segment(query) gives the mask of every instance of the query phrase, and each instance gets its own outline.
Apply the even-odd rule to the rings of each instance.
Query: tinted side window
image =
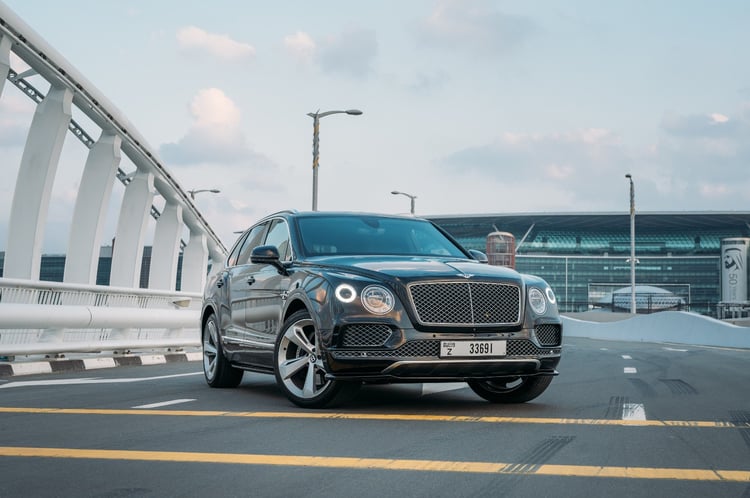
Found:
[[[287,261],[291,259],[291,252],[289,240],[290,239],[288,226],[285,220],[275,220],[272,225],[269,231],[266,239],[264,245],[272,245],[278,248],[281,261]]]
[[[247,237],[247,232],[239,237],[232,250],[230,254],[227,258],[226,266],[235,266],[237,261],[238,256],[241,248],[244,242]]]
[[[252,250],[253,249],[261,244],[262,238],[268,224],[263,224],[255,227],[251,230],[243,244],[236,262],[236,265],[244,265],[249,263]]]

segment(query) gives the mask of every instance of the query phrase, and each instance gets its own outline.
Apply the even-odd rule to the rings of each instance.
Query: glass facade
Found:
[[[598,284],[611,284],[612,289],[630,287],[630,264],[624,257],[599,257],[518,255],[516,259],[516,269],[521,272],[533,274],[544,278],[553,289],[558,299],[560,310],[564,312],[586,311],[592,307],[600,296],[590,294],[590,286]],[[677,289],[674,293],[685,299],[688,310],[714,316],[720,297],[720,256],[715,256],[659,257],[639,256],[635,274],[636,286],[651,286],[668,290]]]
[[[515,267],[519,272],[537,275],[545,279],[556,293],[561,311],[566,312],[584,311],[600,307],[609,300],[611,309],[622,311],[623,298],[630,305],[630,280],[630,218],[628,214],[546,214],[522,214],[431,217],[433,221],[451,234],[466,248],[486,251],[488,234],[499,231],[511,233],[516,239]],[[649,303],[665,304],[663,292],[670,295],[679,308],[716,317],[722,291],[721,278],[722,269],[721,244],[722,239],[750,236],[750,212],[712,213],[699,213],[640,213],[636,215],[635,253],[636,257],[635,281],[637,294]],[[644,312],[639,303],[637,312]]]

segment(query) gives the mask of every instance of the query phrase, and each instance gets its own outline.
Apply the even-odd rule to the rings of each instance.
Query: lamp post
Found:
[[[415,214],[415,200],[417,197],[416,195],[412,195],[404,192],[398,191],[392,191],[391,194],[396,195],[402,195],[406,196],[411,199],[410,200],[411,205],[410,206],[410,211],[412,215]]]
[[[631,314],[636,314],[636,301],[635,278],[635,267],[636,263],[635,252],[635,211],[634,188],[633,178],[631,174],[626,174],[625,177],[629,180],[630,188],[630,264],[631,296]]]
[[[216,189],[195,189],[193,190],[189,190],[188,192],[190,195],[192,200],[196,199],[195,198],[195,194],[205,192],[216,193],[220,193],[220,190]]]
[[[306,114],[314,119],[313,148],[313,181],[312,204],[312,210],[317,211],[318,170],[319,156],[319,122],[321,118],[329,115],[336,114],[361,115],[362,111],[355,109],[348,110],[337,110],[321,112],[317,111]]]

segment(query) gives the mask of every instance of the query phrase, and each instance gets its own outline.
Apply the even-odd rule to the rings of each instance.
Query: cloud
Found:
[[[319,61],[321,67],[324,71],[342,73],[361,78],[368,76],[372,71],[372,64],[377,54],[378,48],[375,31],[367,29],[359,29],[346,32],[326,40],[321,46]]]
[[[661,123],[662,133],[651,152],[652,160],[670,179],[669,184],[687,200],[697,203],[704,202],[707,207],[712,207],[717,200],[742,196],[749,186],[747,179],[747,167],[750,162],[750,115],[741,107],[734,113],[711,112],[691,114],[666,113]]]
[[[191,52],[202,53],[206,53],[220,59],[229,60],[240,60],[254,58],[256,51],[252,45],[236,41],[232,39],[227,35],[213,34],[194,26],[188,26],[180,29],[177,34],[177,40],[181,48]]]
[[[284,37],[284,44],[288,52],[300,62],[317,65],[324,72],[342,74],[356,78],[366,78],[374,72],[373,65],[378,53],[378,45],[375,31],[368,29],[352,29],[337,35],[333,35],[317,42],[308,34],[303,31]]]
[[[493,3],[488,0],[439,0],[431,14],[417,25],[416,36],[425,43],[440,49],[457,49],[486,54],[506,53],[522,44],[538,28],[529,18],[504,14],[496,10]]]
[[[413,81],[407,85],[407,89],[416,94],[423,94],[443,88],[450,79],[450,75],[444,71],[438,71],[431,74],[421,72],[417,73]]]
[[[289,35],[284,38],[284,45],[289,53],[298,60],[306,64],[310,64],[313,62],[317,48],[316,44],[309,34],[300,31],[292,35]]]
[[[602,129],[585,129],[579,131],[564,133],[542,134],[529,134],[505,133],[490,144],[471,147],[455,152],[444,159],[443,163],[445,167],[452,168],[457,167],[480,171],[487,175],[518,180],[557,180],[563,177],[574,177],[578,175],[588,175],[605,168],[610,168],[613,163],[621,163],[626,159],[620,138],[611,131]]]
[[[177,164],[216,163],[234,163],[254,157],[259,160],[259,155],[250,150],[240,126],[241,122],[241,113],[232,100],[227,97],[219,88],[208,88],[200,91],[191,102],[189,108],[193,121],[186,135],[175,143],[163,144],[160,148],[160,155],[165,161]]]
[[[618,135],[607,129],[592,128],[564,133],[537,134],[517,133],[505,133],[490,143],[467,148],[451,154],[439,161],[440,168],[457,176],[472,174],[488,182],[498,182],[510,190],[533,184],[536,189],[549,191],[558,190],[567,192],[567,196],[557,196],[569,203],[557,207],[561,209],[571,208],[571,199],[580,205],[587,203],[593,205],[607,203],[615,186],[616,179],[621,178],[632,167],[632,157]],[[533,210],[539,199],[530,198],[528,209]],[[497,199],[502,199],[506,194],[499,190]]]
[[[689,137],[727,137],[735,134],[738,129],[739,122],[723,114],[717,112],[701,114],[683,115],[672,112],[665,114],[661,122],[661,128],[671,135]]]

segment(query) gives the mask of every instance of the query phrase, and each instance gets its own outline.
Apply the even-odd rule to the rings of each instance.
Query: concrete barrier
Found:
[[[740,348],[750,348],[750,328],[733,325],[705,316],[687,312],[667,311],[652,314],[631,316],[626,318],[621,315],[615,321],[592,321],[581,319],[582,315],[575,315],[578,317],[563,316],[564,332],[565,336],[620,341],[653,342]],[[598,320],[602,317],[590,317]]]

